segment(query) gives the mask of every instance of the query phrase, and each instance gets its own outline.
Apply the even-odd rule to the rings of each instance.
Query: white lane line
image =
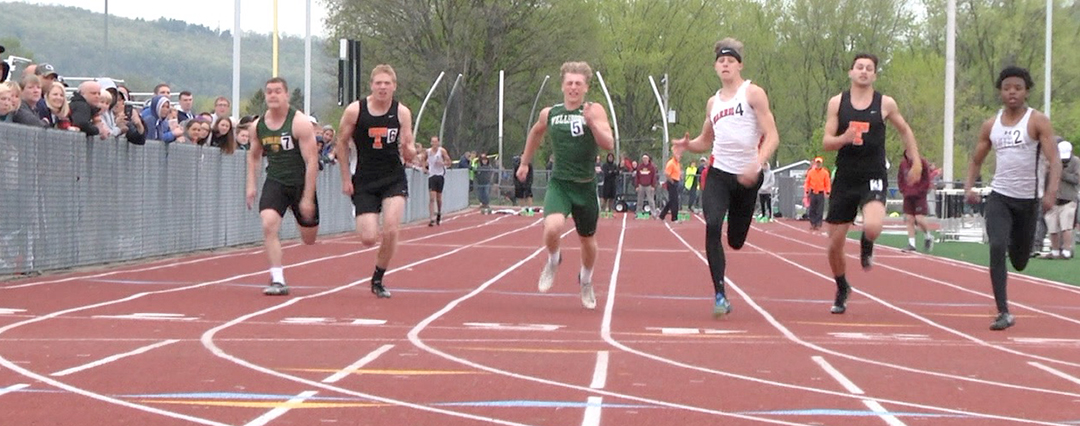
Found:
[[[827,373],[843,386],[847,391],[853,394],[863,395],[865,392],[832,366],[820,356],[811,356],[812,360],[816,363]]]
[[[395,346],[387,343],[369,354],[338,372],[326,378],[321,382],[330,384],[335,383],[357,371],[387,352]]]
[[[21,375],[76,394],[115,405],[172,418],[210,426],[231,426],[226,424],[198,417],[131,402],[121,399],[97,393],[53,379],[18,365],[0,354],[0,366]],[[181,287],[137,293],[126,297],[57,311],[0,327],[0,335],[16,328],[69,314],[132,301],[148,296],[171,293],[201,288],[224,283],[258,275],[265,274],[264,270]],[[287,269],[334,259],[350,257],[357,254],[377,250],[377,246],[342,254],[320,257],[286,266]],[[472,226],[425,235],[407,241],[417,241],[480,228],[502,220],[503,216],[495,219]],[[288,375],[287,378],[298,379]],[[287,306],[288,302],[280,306]]]
[[[879,417],[891,426],[905,426],[907,425],[893,415],[888,413],[888,412],[881,404],[876,401],[870,400],[864,400],[863,402],[872,412],[879,413]]]
[[[277,371],[227,353],[215,343],[214,337],[219,332],[254,317],[285,308],[307,299],[325,296],[349,289],[370,281],[369,277],[311,295],[293,298],[283,303],[241,316],[203,333],[200,340],[206,349],[216,356],[258,372],[318,388],[389,404],[394,406],[403,407],[460,418],[464,418],[509,426],[530,426],[525,424],[463,412],[449,410],[357,391],[306,379]],[[511,235],[541,223],[542,218],[528,225],[504,232],[480,241],[464,245],[450,251],[423,259],[388,270],[386,274],[392,274],[452,255],[470,248]],[[530,259],[539,254],[539,250],[529,257]],[[487,223],[498,221],[500,218]],[[482,224],[472,228],[479,228]],[[464,228],[455,232],[471,228]]]
[[[1080,385],[1080,378],[1074,377],[1059,370],[1049,367],[1037,362],[1032,361],[1028,363],[1033,366],[1049,373],[1053,375],[1071,382]]]
[[[163,347],[181,341],[179,340],[171,339],[142,347],[131,351],[110,356],[93,362],[59,371],[51,374],[54,377],[61,377],[103,365],[128,357],[141,354],[157,348]]]
[[[597,351],[597,359],[590,388],[595,389],[603,389],[606,384],[606,380],[609,362],[609,351]],[[602,396],[588,396],[582,426],[599,426],[602,409]]]
[[[597,389],[603,389],[606,384],[606,380],[609,362],[609,352],[605,350],[606,351],[598,351],[596,364],[590,388]]]
[[[746,303],[789,340],[797,344],[816,351],[869,364],[897,369],[903,371],[966,381],[1078,398],[1080,394],[983,380],[918,369],[864,358],[828,349],[802,339],[784,325],[758,304],[734,282],[725,277],[725,283],[740,295]],[[632,348],[612,338],[610,328],[611,319],[609,313],[614,305],[621,252],[616,252],[615,266],[608,292],[605,315],[601,335],[607,343],[623,351],[671,365],[724,377],[733,378],[790,389],[803,390],[826,395],[854,398],[860,398],[846,393],[774,381],[761,378],[722,371],[685,363]],[[907,407],[917,408],[967,416],[1032,424],[1053,426],[1057,423],[959,410],[950,408],[882,398],[875,397],[866,399]],[[703,263],[707,265],[707,259],[673,229],[668,227],[672,234]],[[814,272],[796,263],[788,262],[809,272]],[[694,215],[699,221],[704,222],[702,218]]]
[[[318,391],[304,391],[290,399],[280,406],[276,407],[247,423],[243,426],[263,426],[285,414],[293,408],[297,407],[308,399],[316,395]],[[348,376],[388,351],[395,345],[388,345],[382,346],[350,365],[328,377],[322,380],[322,383],[334,383]]]
[[[245,424],[245,426],[263,426],[288,412],[293,407],[302,403],[307,399],[317,394],[317,391],[304,391],[287,401],[281,406],[275,408],[267,412],[255,419]]]
[[[865,392],[829,363],[822,356],[812,356],[811,359],[845,388],[848,392],[858,395],[864,395]],[[878,401],[867,399],[861,402],[873,412],[874,412],[888,424],[891,426],[907,426],[896,417],[888,412]]]
[[[854,292],[864,296],[884,306],[938,329],[985,347],[1036,360],[1075,367],[1080,367],[1080,363],[1064,361],[1029,353],[992,343],[955,329],[942,325],[912,311],[900,307],[857,288],[853,288]],[[879,264],[874,267],[887,269],[946,286],[984,298],[992,298],[992,295],[985,292],[979,292],[949,283],[883,264]],[[1012,305],[1025,308],[1035,312],[1080,325],[1080,320],[1071,318],[1045,311],[1020,303],[1012,302]],[[797,263],[776,255],[771,255],[778,259],[826,280],[831,283],[834,279]],[[800,240],[776,234],[771,234],[779,238],[803,244],[808,244]],[[748,242],[745,246],[760,250],[764,249]],[[854,259],[854,255],[847,256]],[[964,381],[969,378],[963,377]]]
[[[29,387],[29,384],[18,384],[3,388],[0,388],[0,396],[9,393],[18,391],[27,387]]]
[[[521,374],[485,365],[441,351],[425,343],[419,336],[429,325],[453,310],[462,303],[474,297],[536,257],[545,252],[547,248],[541,247],[526,257],[505,269],[480,285],[469,293],[450,302],[441,309],[423,320],[410,330],[407,336],[411,343],[422,350],[447,360],[484,371],[508,377],[554,386],[634,401],[670,408],[681,409],[697,413],[708,414],[774,424],[791,425],[806,425],[802,423],[797,423],[729,412],[637,396],[629,394],[591,388],[529,375]],[[608,299],[608,304],[605,309],[610,310],[613,293],[625,238],[626,216],[624,216],[613,270]],[[610,320],[605,312],[605,320],[610,328]],[[559,237],[564,237],[575,230],[571,229]],[[623,350],[633,350],[627,347]]]
[[[582,426],[596,426],[600,425],[602,404],[602,397],[598,396],[590,396],[587,400],[587,404],[583,419]]]

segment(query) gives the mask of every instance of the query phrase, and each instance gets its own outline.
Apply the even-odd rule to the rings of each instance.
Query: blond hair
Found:
[[[714,47],[714,53],[719,54],[721,50],[726,48],[731,49],[738,53],[740,56],[744,54],[743,53],[744,44],[740,41],[734,38],[728,37],[721,40],[717,41]]]
[[[582,75],[585,77],[586,85],[590,82],[592,74],[592,68],[585,62],[565,62],[561,67],[561,77],[564,78],[566,74],[571,73]]]
[[[396,73],[392,66],[385,64],[379,64],[372,69],[371,74],[371,80],[374,81],[374,77],[379,74],[386,74],[391,77],[392,81],[396,83]]]
[[[48,91],[44,92],[44,97],[46,100],[46,104],[52,113],[62,117],[66,117],[70,115],[70,109],[66,94],[66,91],[62,83],[57,82],[53,82]],[[48,94],[55,89],[59,89],[63,95],[60,107],[52,105],[49,101]]]

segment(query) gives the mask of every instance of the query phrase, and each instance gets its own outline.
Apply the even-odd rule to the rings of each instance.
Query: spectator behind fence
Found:
[[[128,89],[123,86],[117,86],[117,93],[118,99],[115,103],[114,114],[119,114],[118,110],[122,112],[128,123],[128,128],[125,137],[129,143],[140,145],[144,145],[146,140],[145,134],[146,130],[145,126],[138,112],[132,105],[128,105],[127,101],[131,99]]]
[[[182,91],[179,95],[179,100],[177,108],[177,118],[179,122],[184,122],[197,116],[193,109],[193,94],[189,91]]]
[[[823,157],[815,157],[812,168],[806,172],[804,187],[805,194],[804,203],[808,210],[808,216],[812,231],[820,230],[822,223],[823,213],[826,199],[831,191],[831,180],[829,171],[822,167],[823,163]]]
[[[478,199],[480,203],[480,208],[486,212],[490,207],[490,186],[495,169],[490,162],[488,155],[482,152],[479,156],[479,160],[476,171],[476,191]]]
[[[34,75],[30,75],[22,78],[21,104],[19,109],[26,111],[19,113],[23,120],[30,121],[30,115],[38,118],[36,125],[40,127],[46,127],[45,123],[37,117],[36,108],[39,102],[42,98],[42,83],[40,78]]]
[[[641,161],[636,167],[634,183],[637,192],[636,209],[638,213],[645,212],[644,207],[644,202],[648,201],[650,208],[649,212],[653,217],[658,213],[655,204],[655,190],[659,180],[657,173],[657,169],[652,162],[650,155],[644,154]]]
[[[100,122],[98,122],[99,130],[99,134],[103,138],[119,136],[122,130],[119,128],[111,108],[111,104],[113,99],[112,95],[106,90],[102,90],[100,93],[98,108],[99,108],[98,116],[100,116]]]
[[[613,208],[614,203],[617,193],[617,184],[620,173],[619,170],[619,165],[615,163],[615,154],[608,152],[605,162],[600,165],[602,177],[601,199],[602,201],[601,210],[611,212]]]
[[[142,117],[146,130],[145,138],[149,140],[159,140],[165,143],[170,143],[176,140],[178,132],[178,125],[169,118],[171,110],[171,106],[167,97],[159,95],[155,95],[151,100],[147,109],[143,112]]]
[[[94,81],[85,81],[79,85],[78,90],[71,98],[70,106],[72,115],[71,118],[72,124],[88,136],[96,136],[102,134],[94,122],[94,118],[100,111],[100,96],[101,88],[100,84]]]
[[[692,214],[698,200],[698,192],[700,185],[702,172],[706,167],[706,157],[701,157],[699,162],[696,163],[692,161],[689,163],[685,170],[684,186],[688,194],[688,201],[687,208]]]
[[[205,145],[209,142],[210,136],[210,122],[200,116],[199,118],[188,120],[184,125],[184,131],[182,136],[177,138],[177,142],[188,143],[198,145]]]
[[[762,184],[758,191],[760,205],[761,221],[769,221],[773,217],[772,198],[773,191],[776,189],[776,181],[774,172],[771,169],[771,164],[767,162],[762,164],[762,174],[763,172]]]
[[[232,121],[229,117],[220,117],[213,123],[213,133],[210,140],[210,145],[221,149],[226,154],[231,154],[235,152],[236,148],[235,134]]]
[[[219,118],[223,117],[227,117],[231,120],[234,118],[229,116],[230,109],[231,107],[231,103],[229,99],[222,96],[220,96],[215,99],[214,108],[214,112],[212,115],[212,121],[215,122]]]
[[[659,215],[659,220],[663,221],[667,213],[671,213],[671,222],[676,222],[678,218],[678,213],[680,209],[679,201],[679,187],[681,186],[682,170],[679,160],[684,150],[684,148],[675,145],[672,149],[673,155],[668,161],[665,166],[665,174],[666,178],[665,185],[668,195],[668,200]]]
[[[13,121],[15,105],[13,101],[14,94],[10,86],[5,82],[0,84],[0,122],[11,123]]]
[[[1058,138],[1058,149],[1062,163],[1062,172],[1055,205],[1045,213],[1046,223],[1051,242],[1051,252],[1045,259],[1071,259],[1074,253],[1073,248],[1072,228],[1074,223],[1077,209],[1078,191],[1080,184],[1080,159],[1072,153],[1073,147],[1070,142]]]
[[[53,82],[44,96],[45,106],[45,110],[38,110],[38,116],[47,127],[63,130],[71,129],[70,116],[70,110],[64,86],[58,82]]]
[[[13,81],[9,81],[2,84],[6,85],[10,93],[9,101],[11,110],[7,121],[9,122],[37,127],[44,127],[44,125],[33,111],[28,107],[24,107],[21,99],[22,93],[21,86],[17,83]]]

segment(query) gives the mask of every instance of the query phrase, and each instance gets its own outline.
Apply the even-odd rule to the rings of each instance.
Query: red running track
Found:
[[[743,251],[728,250],[728,291],[735,311],[721,320],[713,320],[701,218],[676,224],[622,218],[602,219],[597,237],[601,249],[594,275],[598,309],[582,309],[577,293],[579,242],[569,226],[563,240],[564,259],[552,293],[537,294],[536,281],[546,256],[540,248],[540,217],[470,215],[457,215],[438,227],[413,226],[402,229],[402,244],[385,281],[395,297],[380,301],[367,291],[375,250],[363,248],[352,234],[325,238],[313,246],[288,245],[284,252],[291,297],[265,297],[259,292],[267,280],[265,255],[258,249],[244,249],[0,284],[0,404],[4,424],[111,425],[586,425],[718,424],[915,425],[1080,424],[1080,287],[1013,275],[1009,284],[1017,325],[1002,333],[987,330],[994,310],[986,271],[966,264],[880,247],[873,271],[863,273],[852,256],[848,277],[856,288],[845,315],[828,314],[834,289],[824,254],[825,239],[790,221],[756,224]]]

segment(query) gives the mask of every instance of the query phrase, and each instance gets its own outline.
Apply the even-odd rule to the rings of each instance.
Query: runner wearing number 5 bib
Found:
[[[864,271],[871,268],[874,242],[881,232],[886,209],[887,172],[885,144],[885,120],[891,122],[899,132],[906,150],[912,158],[913,165],[907,177],[909,182],[917,181],[922,173],[916,140],[911,129],[900,113],[895,100],[874,90],[873,84],[876,79],[877,57],[871,54],[857,54],[849,72],[851,88],[829,100],[822,147],[827,151],[838,151],[836,159],[836,172],[826,222],[830,224],[829,233],[828,259],[837,285],[837,291],[831,313],[840,314],[846,312],[846,302],[852,288],[847,281],[844,248],[847,232],[861,208],[863,216],[863,231],[860,243],[860,259]]]

